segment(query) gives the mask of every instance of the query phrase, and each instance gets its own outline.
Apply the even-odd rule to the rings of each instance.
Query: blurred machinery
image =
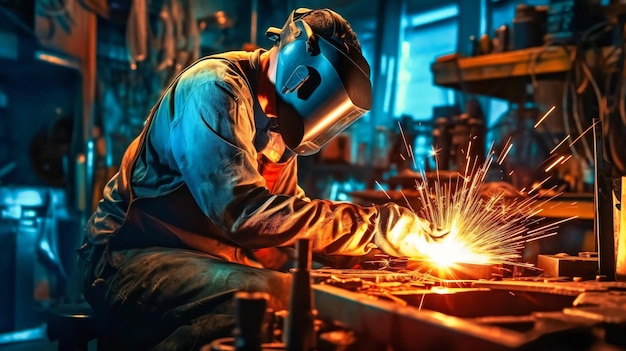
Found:
[[[452,116],[437,117],[433,131],[433,147],[436,153],[437,159],[437,169],[446,171],[453,170],[464,172],[467,161],[476,162],[480,165],[484,160],[486,155],[485,146],[486,142],[485,137],[486,136],[485,117],[478,101],[473,98],[466,103],[465,112]]]
[[[80,239],[79,223],[67,210],[67,198],[63,189],[44,187],[22,187],[2,186],[0,190],[0,237],[2,254],[0,260],[4,268],[0,284],[0,348],[5,344],[31,340],[43,337],[45,330],[45,318],[48,308],[55,303],[79,298],[77,290],[73,282],[75,269],[74,248],[78,246]]]

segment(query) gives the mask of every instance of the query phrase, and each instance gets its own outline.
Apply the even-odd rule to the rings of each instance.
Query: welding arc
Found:
[[[504,192],[498,192],[486,198],[482,195],[482,186],[493,162],[501,162],[507,155],[501,155],[494,161],[493,145],[488,156],[482,164],[478,164],[478,159],[467,158],[465,173],[454,180],[442,181],[437,177],[433,185],[422,169],[420,180],[415,180],[420,203],[419,215],[430,222],[435,227],[444,229],[449,233],[444,237],[416,250],[423,253],[423,257],[413,257],[418,260],[440,262],[444,255],[454,255],[448,260],[459,263],[528,265],[520,261],[526,243],[556,234],[554,224],[529,229],[539,222],[534,216],[542,211],[537,206],[537,194],[520,200],[516,199],[510,200],[505,199]],[[470,155],[471,143],[466,154]]]

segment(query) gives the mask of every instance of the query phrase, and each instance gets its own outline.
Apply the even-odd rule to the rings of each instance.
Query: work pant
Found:
[[[82,280],[85,299],[93,308],[98,319],[103,322],[103,336],[99,341],[99,348],[120,350],[197,350],[218,338],[231,336],[235,324],[233,291],[267,292],[270,296],[268,307],[277,311],[286,309],[292,277],[286,273],[256,268],[224,261],[199,252],[188,250],[156,247],[107,252],[98,246],[84,245],[79,251],[79,273]]]

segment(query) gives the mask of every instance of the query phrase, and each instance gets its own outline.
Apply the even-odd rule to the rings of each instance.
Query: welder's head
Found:
[[[268,29],[266,35],[275,42],[278,50],[276,66],[276,80],[278,125],[284,141],[289,148],[299,154],[306,155],[314,154],[333,137],[352,124],[371,108],[372,100],[372,90],[370,80],[370,68],[363,56],[357,37],[346,20],[335,12],[329,9],[310,10],[302,8],[293,11],[282,29],[273,27]]]

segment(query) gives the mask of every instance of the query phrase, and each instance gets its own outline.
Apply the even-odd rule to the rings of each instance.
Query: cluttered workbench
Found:
[[[626,284],[620,282],[572,281],[556,278],[523,277],[498,280],[491,279],[430,281],[411,278],[398,274],[379,272],[370,277],[360,278],[361,273],[336,274],[329,284],[313,285],[319,318],[332,321],[355,333],[359,344],[354,350],[380,350],[383,345],[395,350],[619,350],[625,347],[624,332],[626,293]],[[353,287],[356,279],[364,281],[361,286]]]
[[[626,282],[604,281],[601,277],[559,276],[560,272],[588,274],[589,263],[597,266],[597,260],[581,260],[582,264],[567,265],[570,270],[556,270],[552,277],[528,266],[457,264],[449,267],[435,266],[425,262],[385,257],[367,262],[359,269],[310,269],[306,260],[308,240],[302,239],[297,242],[299,267],[292,270],[294,280],[288,312],[265,310],[265,297],[258,294],[243,293],[236,295],[238,310],[238,325],[233,337],[220,339],[204,347],[202,351],[253,350],[357,350],[361,351],[388,350],[579,350],[614,351],[626,348]],[[571,263],[572,258],[562,258]]]

